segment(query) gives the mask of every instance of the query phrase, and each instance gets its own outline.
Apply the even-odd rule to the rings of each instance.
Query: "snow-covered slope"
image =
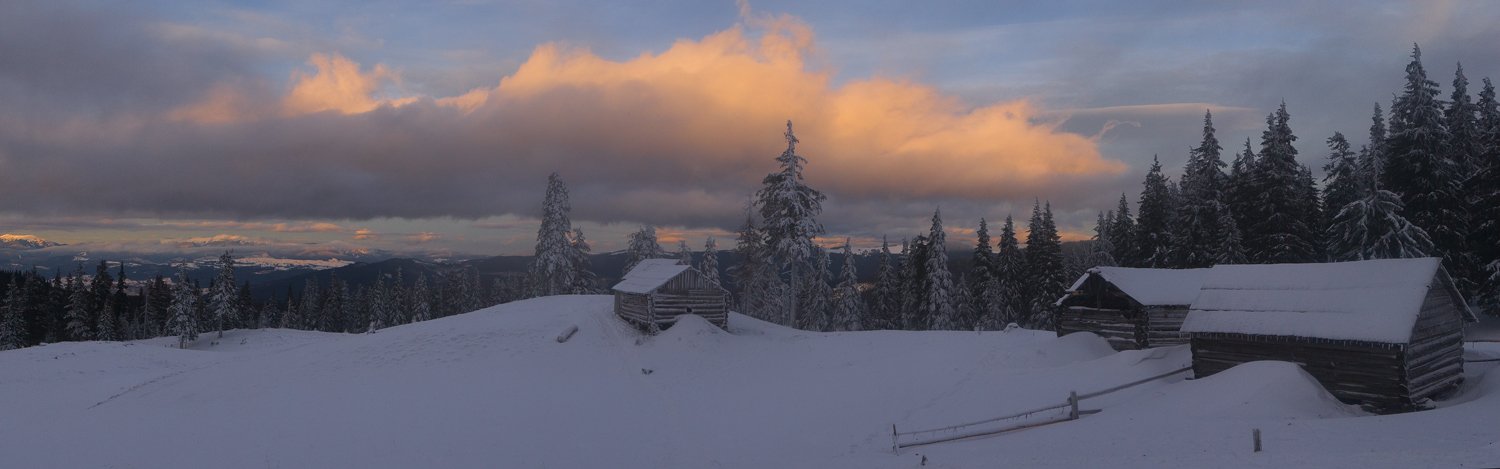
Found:
[[[210,334],[189,351],[170,348],[170,338],[130,343],[66,343],[0,353],[0,453],[5,467],[776,467],[915,467],[924,455],[932,467],[1097,467],[1228,466],[1407,467],[1500,461],[1500,379],[1474,379],[1449,406],[1428,412],[1374,417],[1335,402],[1294,365],[1256,362],[1200,381],[1164,380],[1084,402],[1104,411],[1083,419],[1015,433],[890,453],[890,429],[947,425],[1059,402],[1070,391],[1088,392],[1182,367],[1189,357],[1183,347],[1115,353],[1098,337],[1027,331],[806,333],[733,315],[729,334],[701,321],[687,320],[656,337],[644,337],[613,318],[607,296],[569,296],[530,300],[360,336],[280,330],[232,331],[214,344]],[[1264,430],[1267,452],[1250,454],[1250,428]],[[554,338],[572,324],[580,331],[564,344]]]

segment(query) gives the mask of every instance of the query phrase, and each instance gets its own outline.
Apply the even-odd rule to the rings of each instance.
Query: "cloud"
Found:
[[[354,240],[372,240],[378,238],[378,234],[369,229],[363,228],[355,230],[354,235]]]
[[[301,71],[293,72],[294,85],[282,102],[283,112],[292,115],[331,111],[347,114],[365,113],[383,105],[398,106],[414,102],[416,98],[409,97],[385,101],[372,96],[384,83],[399,81],[399,76],[383,65],[377,65],[367,72],[362,71],[358,64],[338,54],[313,54],[308,60],[308,64],[316,68],[316,72],[311,74]]]

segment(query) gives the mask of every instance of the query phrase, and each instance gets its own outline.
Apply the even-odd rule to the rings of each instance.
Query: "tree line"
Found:
[[[177,336],[179,347],[185,347],[207,331],[221,337],[224,330],[239,328],[279,328],[356,333],[467,312],[522,297],[521,281],[498,276],[488,285],[482,286],[477,270],[471,265],[430,278],[425,273],[408,283],[400,270],[382,272],[371,286],[352,286],[334,274],[326,285],[309,277],[299,295],[289,287],[283,299],[252,300],[249,282],[237,283],[234,275],[235,259],[228,251],[219,257],[215,276],[206,288],[181,272],[170,280],[159,274],[137,285],[129,285],[124,264],[120,262],[112,275],[109,262],[99,261],[92,276],[85,273],[81,265],[66,277],[57,272],[50,281],[35,270],[0,274],[0,350],[65,341],[118,341]]]

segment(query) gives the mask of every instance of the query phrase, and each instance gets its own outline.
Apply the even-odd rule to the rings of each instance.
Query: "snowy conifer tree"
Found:
[[[121,340],[121,333],[117,318],[116,302],[111,299],[107,299],[103,301],[104,307],[100,314],[97,327],[95,340],[106,341],[114,341]]]
[[[573,232],[569,216],[570,206],[567,188],[556,172],[549,176],[547,189],[544,199],[542,220],[538,232],[534,255],[528,274],[531,290],[528,296],[534,297],[558,295],[570,293],[574,286],[574,262],[569,235]]]
[[[1477,125],[1480,152],[1474,163],[1478,169],[1469,182],[1472,212],[1471,217],[1472,228],[1470,240],[1476,262],[1481,269],[1477,298],[1480,308],[1490,315],[1500,316],[1500,104],[1497,100],[1494,86],[1489,78],[1485,78],[1476,106],[1479,117]]]
[[[1403,93],[1397,97],[1390,110],[1390,131],[1384,144],[1385,166],[1381,174],[1380,187],[1401,197],[1406,219],[1427,233],[1461,291],[1470,291],[1474,272],[1465,256],[1468,231],[1468,218],[1459,191],[1461,182],[1465,177],[1452,149],[1452,138],[1444,117],[1437,83],[1428,79],[1420,60],[1420,49],[1414,45]]]
[[[1296,160],[1297,151],[1293,145],[1296,138],[1289,126],[1290,117],[1284,102],[1277,111],[1267,116],[1267,130],[1263,132],[1261,153],[1245,176],[1249,178],[1248,186],[1256,192],[1255,201],[1244,208],[1252,212],[1241,219],[1251,221],[1247,227],[1243,222],[1239,226],[1244,234],[1247,251],[1252,262],[1266,263],[1311,262],[1320,260],[1321,245],[1318,241],[1320,237],[1314,230],[1321,216],[1318,210],[1316,191],[1309,174]]]
[[[1323,199],[1331,210],[1339,210],[1356,200],[1361,192],[1366,192],[1362,189],[1363,184],[1356,175],[1359,170],[1358,160],[1355,153],[1350,150],[1350,144],[1341,132],[1336,132],[1327,140],[1330,150],[1329,161],[1324,167],[1325,172],[1323,192]]]
[[[0,351],[22,348],[26,346],[26,331],[25,320],[23,316],[23,299],[20,285],[16,282],[16,277],[12,276],[3,303],[0,303]]]
[[[872,293],[867,315],[861,322],[862,330],[892,330],[899,329],[900,307],[900,290],[901,286],[900,267],[890,250],[889,241],[883,236],[877,271],[877,278]]]
[[[261,306],[257,328],[271,328],[280,323],[281,312],[278,303],[275,299],[274,295]]]
[[[759,209],[763,221],[764,243],[779,272],[785,272],[789,283],[791,298],[797,298],[803,286],[799,281],[815,246],[813,238],[823,233],[823,228],[815,219],[821,212],[824,195],[807,185],[803,179],[803,166],[808,161],[796,153],[797,140],[792,129],[792,122],[788,121],[785,136],[788,148],[776,159],[781,169],[764,177],[762,188],[757,192],[755,204]],[[792,325],[799,323],[795,306],[781,324]]]
[[[414,284],[411,295],[412,299],[412,313],[411,322],[417,322],[426,321],[432,319],[432,309],[430,301],[430,293],[426,274],[420,274]]]
[[[1360,184],[1358,198],[1344,206],[1336,216],[1329,230],[1330,252],[1336,260],[1346,261],[1376,259],[1425,257],[1433,254],[1434,247],[1426,232],[1406,220],[1401,214],[1402,209],[1401,200],[1396,194],[1378,188],[1377,168],[1367,160],[1357,174]]]
[[[976,234],[977,238],[975,247],[971,257],[971,267],[961,288],[967,289],[969,304],[960,304],[962,314],[955,329],[964,330],[971,330],[979,326],[982,321],[990,320],[999,315],[1002,308],[1000,304],[999,285],[996,274],[999,270],[995,264],[995,255],[991,248],[991,240],[986,220],[981,218]]]
[[[710,284],[716,287],[723,287],[722,276],[718,261],[717,243],[715,239],[711,236],[706,239],[702,259],[698,267],[700,272]]]
[[[1224,194],[1227,177],[1223,171],[1222,149],[1216,137],[1211,114],[1206,110],[1201,144],[1191,150],[1181,181],[1182,201],[1172,226],[1175,227],[1170,249],[1170,265],[1183,268],[1207,267],[1213,265],[1227,233],[1227,227],[1223,226],[1223,213],[1229,210]]]
[[[1219,245],[1215,252],[1214,264],[1243,264],[1248,262],[1248,257],[1243,248],[1243,242],[1241,233],[1231,211],[1227,210],[1220,213],[1221,218],[1220,223],[1224,233]]]
[[[830,257],[826,249],[815,246],[812,266],[805,272],[800,292],[798,309],[801,313],[798,317],[798,329],[814,331],[826,331],[830,322],[830,300],[833,294],[830,284]]]
[[[1449,157],[1457,167],[1459,177],[1466,179],[1477,169],[1479,160],[1483,151],[1478,118],[1478,108],[1472,101],[1467,91],[1468,81],[1464,74],[1462,64],[1457,64],[1452,93],[1447,107],[1444,111],[1444,120],[1449,133],[1449,148],[1451,152]]]
[[[920,235],[909,241],[903,241],[903,261],[901,277],[901,322],[903,330],[927,330],[933,321],[928,314],[929,309],[927,303],[929,299],[927,282],[930,278],[926,273],[929,264],[927,260],[930,255],[930,243],[926,235]]]
[[[92,297],[82,278],[82,267],[80,264],[73,274],[69,277],[68,284],[69,295],[65,313],[66,329],[69,337],[75,340],[92,340],[94,336],[92,308]]]
[[[770,268],[764,258],[765,249],[761,232],[755,225],[753,214],[747,211],[745,221],[738,232],[736,250],[740,263],[729,272],[734,279],[738,308],[740,312],[762,320],[770,320],[767,311],[761,310],[766,296],[764,275]]]
[[[298,309],[301,321],[297,328],[307,330],[317,330],[320,323],[322,314],[321,307],[322,300],[320,288],[314,279],[308,278],[305,282],[301,300],[301,305]]]
[[[198,300],[197,293],[184,274],[179,273],[178,277],[175,281],[173,299],[169,309],[169,329],[171,334],[179,337],[179,348],[185,348],[188,343],[197,340],[199,329],[196,313]]]
[[[279,323],[279,327],[285,329],[301,329],[303,321],[299,313],[299,304],[289,292],[287,298],[287,302]]]
[[[1025,258],[1016,234],[1013,217],[1007,214],[996,249],[995,264],[997,271],[995,276],[999,286],[998,296],[1001,300],[1000,316],[995,318],[992,324],[996,330],[1002,329],[1009,324],[1020,320],[1021,311],[1028,308],[1025,292],[1027,287]]]
[[[627,246],[627,261],[623,272],[628,272],[641,261],[649,259],[668,257],[658,242],[655,226],[643,226],[629,236]]]
[[[1113,212],[1099,212],[1090,245],[1085,268],[1100,266],[1113,266],[1118,265],[1112,255],[1114,249],[1112,241],[1109,237],[1109,229],[1113,224]]]
[[[676,256],[678,260],[678,264],[681,265],[693,266],[694,264],[691,252],[685,240],[679,240],[678,252]]]
[[[951,271],[949,269],[946,247],[946,234],[943,228],[940,210],[935,210],[928,236],[929,242],[926,270],[927,279],[925,283],[927,297],[924,305],[927,309],[922,313],[930,320],[928,329],[941,330],[956,330],[962,327],[955,301],[955,289]]]
[[[1139,267],[1136,263],[1137,256],[1135,248],[1136,242],[1136,226],[1129,207],[1127,196],[1122,192],[1108,231],[1108,237],[1113,248],[1111,255],[1118,265],[1130,267]]]
[[[852,331],[861,330],[861,320],[866,317],[866,313],[859,289],[854,255],[850,245],[850,241],[847,237],[842,248],[843,261],[838,284],[833,293],[834,297],[834,304],[832,316],[828,329],[834,331]]]
[[[1045,330],[1052,329],[1052,305],[1062,294],[1068,285],[1059,236],[1052,219],[1049,201],[1044,212],[1040,204],[1034,206],[1027,237],[1025,253],[1025,263],[1029,285],[1027,296],[1030,302],[1025,320],[1028,327]]]
[[[571,290],[571,294],[595,294],[599,292],[598,279],[597,275],[593,272],[590,258],[591,247],[581,229],[575,227],[570,246],[570,256],[573,272],[573,286]]]
[[[1145,267],[1166,267],[1170,265],[1169,256],[1172,245],[1172,208],[1171,196],[1167,178],[1162,173],[1162,169],[1158,159],[1153,156],[1153,163],[1143,183],[1144,186],[1138,206],[1139,210],[1136,222],[1135,257],[1130,264]]]
[[[222,338],[224,329],[229,326],[241,316],[238,287],[234,277],[234,259],[227,250],[219,258],[219,266],[210,295],[210,304],[214,325],[217,330],[218,337]]]

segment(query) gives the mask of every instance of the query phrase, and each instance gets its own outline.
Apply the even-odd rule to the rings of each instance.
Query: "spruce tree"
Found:
[[[1336,132],[1327,141],[1330,151],[1328,163],[1323,167],[1326,174],[1324,178],[1323,199],[1328,208],[1336,212],[1359,198],[1362,184],[1358,180],[1356,174],[1359,169],[1359,163],[1356,154],[1350,150],[1350,144],[1341,132]]]
[[[924,235],[919,235],[909,241],[903,241],[903,267],[901,275],[902,286],[900,290],[901,306],[899,310],[901,314],[901,328],[905,330],[927,330],[932,322],[928,312],[927,300],[929,299],[927,282],[929,278],[926,271],[929,265],[927,261],[930,254],[928,237]]]
[[[1055,301],[1060,297],[1067,286],[1067,282],[1059,235],[1052,220],[1049,201],[1045,212],[1039,203],[1034,207],[1028,230],[1025,253],[1026,276],[1029,285],[1027,296],[1029,303],[1024,320],[1028,327],[1047,330],[1053,328],[1051,310]]]
[[[643,226],[629,236],[627,246],[627,261],[623,271],[627,273],[642,260],[668,257],[658,242],[655,226]]]
[[[1246,249],[1252,262],[1273,263],[1315,262],[1320,260],[1319,236],[1316,232],[1320,216],[1316,192],[1310,173],[1296,161],[1297,151],[1292,143],[1297,139],[1289,125],[1290,117],[1284,101],[1277,111],[1267,116],[1267,130],[1263,132],[1260,156],[1247,174],[1249,185],[1256,193],[1255,202],[1246,207],[1250,212],[1244,219],[1251,222],[1239,226],[1245,234]]]
[[[710,236],[706,240],[701,262],[699,263],[698,270],[710,284],[716,287],[723,287],[722,276],[718,261],[717,243],[714,237]]]
[[[1483,151],[1478,119],[1478,109],[1468,94],[1468,81],[1464,74],[1462,64],[1458,64],[1453,83],[1453,90],[1447,107],[1444,111],[1444,119],[1450,138],[1448,146],[1451,152],[1450,157],[1458,168],[1456,173],[1461,177],[1466,178],[1473,174]]]
[[[1378,186],[1377,168],[1372,160],[1365,160],[1354,177],[1358,180],[1357,199],[1345,205],[1335,217],[1329,229],[1329,251],[1335,260],[1346,261],[1376,259],[1425,257],[1433,254],[1433,245],[1426,232],[1412,224],[1401,214],[1402,208],[1399,196]]]
[[[230,253],[226,251],[218,259],[219,267],[212,288],[210,299],[213,318],[218,337],[222,339],[224,330],[233,324],[241,315],[238,287],[234,278],[234,259]]]
[[[946,234],[943,228],[940,210],[935,210],[928,236],[930,242],[928,255],[926,259],[926,299],[924,303],[926,310],[922,313],[930,320],[928,330],[956,330],[962,327],[955,302],[955,290],[951,272],[948,265],[948,257],[946,247]]]
[[[597,294],[600,290],[598,276],[593,272],[590,258],[591,247],[581,228],[575,228],[572,233],[572,238],[570,244],[569,256],[571,265],[573,284],[571,290],[571,294]]]
[[[1162,173],[1162,169],[1158,159],[1153,156],[1153,163],[1145,178],[1139,205],[1139,213],[1136,220],[1135,256],[1130,264],[1142,267],[1166,267],[1170,265],[1169,255],[1172,246],[1171,235],[1173,220],[1171,196],[1167,178]]]
[[[998,289],[999,285],[996,276],[998,269],[995,263],[995,255],[991,247],[991,240],[986,220],[981,218],[976,234],[977,238],[975,247],[971,256],[971,267],[961,288],[967,289],[969,304],[959,304],[963,312],[957,323],[957,330],[974,330],[984,321],[999,315],[1001,309]]]
[[[104,306],[99,316],[95,340],[106,341],[115,341],[122,340],[117,313],[116,302],[111,298],[103,302]]]
[[[804,273],[804,277],[801,281],[802,287],[800,293],[798,309],[799,313],[797,327],[804,330],[815,331],[821,331],[828,330],[832,291],[830,285],[830,257],[826,249],[817,246],[814,250],[812,266]]]
[[[83,271],[80,264],[73,274],[69,276],[67,287],[69,291],[65,316],[67,336],[73,340],[85,341],[94,339],[94,319],[91,313],[92,307],[92,297],[82,279]]]
[[[169,308],[169,326],[170,334],[178,336],[179,348],[185,348],[188,343],[197,340],[199,329],[196,311],[198,302],[196,289],[188,281],[185,274],[179,273],[173,288],[174,292],[173,299]]]
[[[1086,260],[1087,267],[1102,266],[1113,266],[1118,265],[1112,254],[1114,250],[1113,243],[1109,236],[1109,230],[1113,223],[1113,212],[1099,212],[1090,242],[1088,256]]]
[[[412,301],[412,306],[411,310],[412,316],[410,322],[420,322],[432,319],[432,306],[430,302],[431,293],[429,287],[426,274],[419,274],[419,275],[413,286],[411,297]]]
[[[317,330],[321,320],[322,313],[321,309],[322,299],[322,293],[318,284],[313,278],[309,278],[305,281],[301,298],[302,302],[298,310],[300,318],[299,324],[293,327],[305,330]]]
[[[827,330],[838,331],[852,331],[861,330],[861,320],[866,317],[866,313],[859,289],[854,256],[850,245],[850,241],[847,237],[842,248],[843,261],[838,284],[833,293],[834,303],[833,312]]]
[[[1223,171],[1225,164],[1221,155],[1223,150],[1218,141],[1210,112],[1205,111],[1201,143],[1189,151],[1189,158],[1181,179],[1182,202],[1177,212],[1169,258],[1171,266],[1186,268],[1208,267],[1215,263],[1229,228],[1223,225],[1228,208],[1225,192],[1227,176]]]
[[[900,329],[901,287],[901,267],[896,257],[891,254],[889,242],[883,235],[877,271],[877,278],[871,297],[871,303],[868,307],[868,318],[861,323],[864,330],[893,330]]]
[[[1111,256],[1120,266],[1137,267],[1135,249],[1136,228],[1135,221],[1131,213],[1126,195],[1122,193],[1109,228],[1107,237],[1111,242],[1112,247]]]
[[[803,166],[808,161],[796,153],[797,140],[792,129],[792,123],[788,120],[785,138],[788,147],[777,159],[780,170],[767,175],[763,180],[763,187],[757,192],[755,205],[759,208],[763,222],[764,242],[779,272],[785,272],[790,282],[790,297],[795,298],[802,287],[798,282],[815,247],[813,239],[823,233],[823,228],[815,219],[822,211],[822,203],[826,198],[823,194],[807,185],[803,179]],[[797,312],[794,307],[782,324],[791,325],[798,323]]]
[[[528,275],[531,289],[528,296],[534,297],[560,295],[571,293],[575,286],[575,259],[569,236],[573,231],[569,217],[570,207],[568,190],[556,172],[549,175],[547,188],[543,203],[542,218],[537,237],[537,241]]]
[[[678,264],[680,265],[693,266],[692,254],[685,240],[679,240],[678,252],[677,254]]]
[[[1485,78],[1476,106],[1479,117],[1477,125],[1481,152],[1475,162],[1478,169],[1469,182],[1472,204],[1470,244],[1473,248],[1476,264],[1481,268],[1477,299],[1481,309],[1491,315],[1500,316],[1500,103],[1497,103],[1495,88],[1489,78]]]
[[[301,328],[303,323],[298,310],[300,305],[291,293],[289,288],[285,307],[279,323],[278,327],[284,329],[297,329]]]
[[[3,301],[0,305],[0,351],[22,348],[27,346],[25,320],[23,316],[24,302],[21,286],[17,283],[16,276],[12,276]]]
[[[998,317],[994,318],[992,325],[997,329],[1004,329],[1008,324],[1020,321],[1022,312],[1030,306],[1026,299],[1027,279],[1026,260],[1016,233],[1013,217],[1007,214],[996,249],[995,264],[996,270],[995,277],[999,287],[997,295],[1000,299],[1001,308]]]
[[[1464,175],[1452,147],[1452,136],[1445,122],[1437,83],[1428,79],[1421,62],[1420,49],[1414,45],[1411,61],[1406,68],[1407,78],[1403,93],[1397,97],[1391,108],[1390,132],[1385,143],[1385,166],[1381,176],[1381,187],[1400,196],[1408,220],[1429,235],[1461,292],[1471,291],[1474,272],[1465,256],[1468,231],[1468,222],[1459,191]]]

